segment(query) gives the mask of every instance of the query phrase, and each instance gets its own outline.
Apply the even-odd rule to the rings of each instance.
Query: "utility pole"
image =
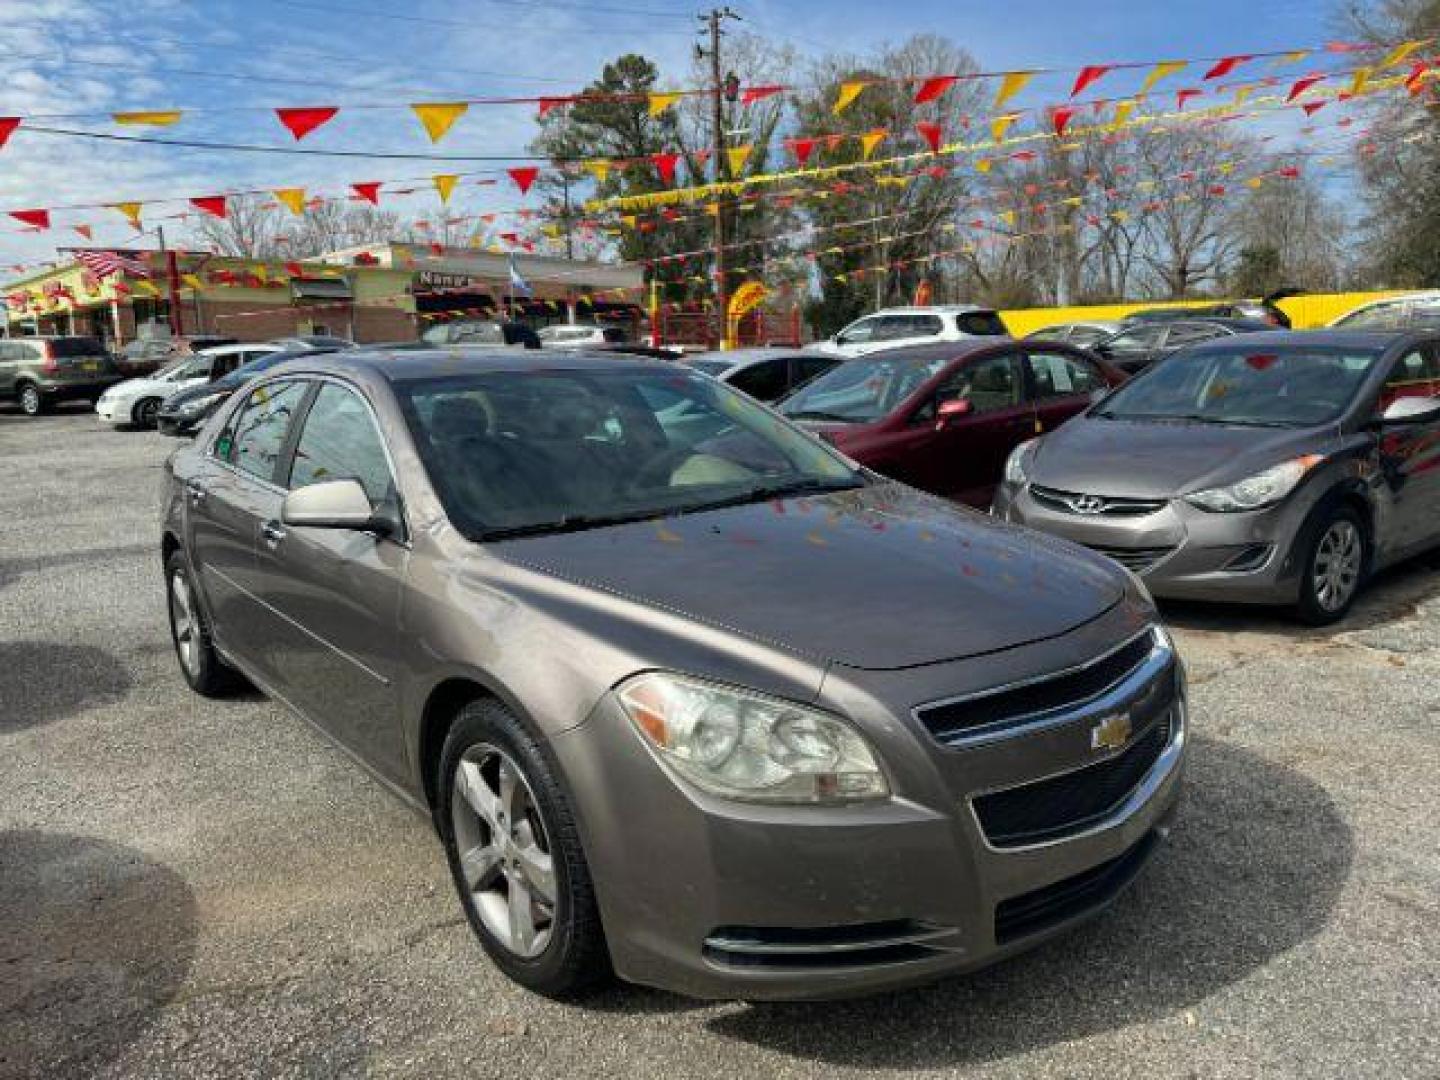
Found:
[[[723,107],[728,81],[722,74],[721,52],[722,24],[725,19],[740,21],[740,16],[727,7],[713,9],[700,18],[709,37],[708,58],[710,62],[712,90],[712,155],[715,162],[715,177],[723,182],[731,179],[728,159]],[[730,347],[729,305],[730,289],[728,274],[727,245],[730,233],[730,209],[726,196],[722,193],[717,196],[716,211],[714,215],[714,248],[715,302],[720,322],[720,342],[722,350]],[[697,45],[697,55],[707,57],[707,51]]]

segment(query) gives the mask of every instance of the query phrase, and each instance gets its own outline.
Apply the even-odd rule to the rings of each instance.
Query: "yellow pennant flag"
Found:
[[[1000,220],[1013,227],[1016,221],[1016,215],[1014,211],[1007,210],[1000,212],[997,216]]]
[[[1068,206],[1077,207],[1081,206],[1084,200],[1082,196],[1074,196],[1062,200],[1063,204]]]
[[[1350,92],[1352,96],[1358,96],[1365,93],[1372,69],[1365,67],[1360,67],[1355,70],[1350,87]]]
[[[204,287],[203,283],[198,275],[191,273],[181,274],[184,285],[188,288],[194,291],[201,291]]]
[[[992,120],[991,127],[992,138],[995,143],[999,143],[1003,141],[1007,132],[1018,118],[1018,114],[1011,113],[998,116]]]
[[[731,147],[726,149],[726,157],[730,173],[733,177],[740,175],[746,162],[753,151],[753,146],[749,145]]]
[[[1006,73],[1003,77],[994,102],[994,108],[1000,108],[1031,81],[1034,76],[1033,72],[1018,71]]]
[[[158,296],[160,291],[157,285],[151,281],[146,279],[137,279],[134,283],[134,288],[151,296]]]
[[[841,84],[838,96],[832,110],[835,115],[843,113],[859,96],[869,84],[862,81],[848,81]]]
[[[1233,103],[1238,106],[1244,104],[1254,92],[1255,88],[1255,84],[1247,84],[1237,87],[1234,94]]]
[[[1217,171],[1222,175],[1228,175],[1235,169],[1235,162],[1226,162],[1221,164],[1217,167]]]
[[[648,114],[652,117],[658,116],[679,101],[684,96],[680,93],[670,92],[672,93],[652,93],[648,95]]]
[[[1410,55],[1428,43],[1426,40],[1416,40],[1403,43],[1391,51],[1379,65],[1383,69],[1403,63]]]
[[[441,174],[432,177],[433,183],[438,193],[442,203],[448,203],[459,178],[456,174]]]
[[[1128,221],[1130,215],[1128,211],[1121,209],[1112,212],[1110,216],[1117,222],[1123,222]]]
[[[975,161],[975,170],[983,174],[989,173],[992,167],[992,161],[986,157]]]
[[[294,215],[299,216],[303,215],[305,209],[306,191],[302,188],[274,189],[273,194],[277,201],[290,210]]]
[[[132,227],[137,231],[142,230],[141,213],[144,204],[137,202],[121,202],[123,203],[112,204],[112,208],[123,214],[129,221]]]
[[[636,226],[638,219],[637,215],[622,215],[621,218],[622,225],[627,228],[633,228]]]
[[[876,129],[865,133],[860,136],[863,157],[866,161],[871,157],[881,141],[886,138],[887,132],[883,129]]]
[[[1117,128],[1124,125],[1135,108],[1137,103],[1132,99],[1126,99],[1116,103],[1114,113],[1113,123]]]
[[[1278,58],[1273,62],[1272,67],[1280,67],[1301,62],[1311,54],[1311,50],[1305,49],[1291,51]]]
[[[451,103],[436,103],[412,104],[411,108],[420,120],[432,142],[438,143],[448,132],[455,122],[468,111],[469,105],[460,101]]]
[[[608,177],[611,168],[611,164],[608,160],[600,159],[596,159],[585,162],[583,167],[599,182],[603,183]]]
[[[158,111],[119,112],[112,114],[113,121],[118,124],[134,126],[157,126],[161,127],[170,126],[178,122],[182,117],[182,112],[178,110]]]
[[[253,269],[254,276],[263,284],[269,282],[269,271],[266,266],[257,264]]]
[[[1253,189],[1259,188],[1263,183],[1263,177],[1257,176],[1251,178],[1246,181],[1247,186]]]
[[[1157,64],[1146,76],[1140,87],[1139,94],[1143,96],[1149,92],[1159,81],[1184,69],[1187,65],[1185,61],[1165,61]]]

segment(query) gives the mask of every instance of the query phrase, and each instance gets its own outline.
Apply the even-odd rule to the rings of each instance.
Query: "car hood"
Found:
[[[1104,420],[1080,416],[1041,439],[1030,462],[1030,480],[1035,484],[1060,490],[1121,497],[1170,498],[1213,485],[1236,481],[1296,455],[1317,450],[1315,430],[1228,426],[1193,422]]]
[[[1121,600],[1128,584],[1121,570],[1078,547],[941,502],[900,485],[885,483],[840,493],[779,500],[593,530],[496,543],[489,549],[510,563],[668,611],[820,660],[859,668],[894,669],[979,655],[1061,635],[1102,615]]]
[[[164,396],[187,385],[187,383],[151,378],[132,378],[118,383],[111,387],[107,393],[110,398],[137,396],[152,394]]]
[[[204,382],[196,384],[184,384],[164,399],[163,408],[168,411],[200,398],[215,396],[226,396],[233,391],[234,387],[221,387],[218,382]]]

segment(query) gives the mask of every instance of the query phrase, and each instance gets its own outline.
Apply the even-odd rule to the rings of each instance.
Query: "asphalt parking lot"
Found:
[[[156,542],[160,468],[173,443],[157,435],[106,430],[80,407],[32,421],[5,407],[0,421],[0,1077],[551,1076],[707,1076],[982,1075],[1028,1077],[1439,1076],[1440,1055],[1440,559],[1386,575],[1338,630],[1305,631],[1266,613],[1195,607],[1168,609],[1192,675],[1194,749],[1187,793],[1173,841],[1114,910],[1079,933],[1001,967],[918,991],[857,1001],[803,1006],[708,1005],[620,986],[583,1005],[559,1005],[525,994],[491,969],[463,922],[429,827],[302,724],[258,695],[208,703],[185,689],[168,642]]]

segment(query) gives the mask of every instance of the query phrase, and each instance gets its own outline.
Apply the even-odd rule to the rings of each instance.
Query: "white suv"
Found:
[[[885,309],[855,321],[831,338],[814,344],[813,348],[837,355],[852,357],[886,349],[979,337],[1008,337],[1007,329],[995,310],[965,305],[946,306]]]
[[[538,336],[543,346],[549,348],[582,348],[610,343],[623,343],[627,341],[627,335],[623,328],[616,326],[603,326],[596,324],[556,324],[539,329]]]
[[[110,387],[96,403],[96,414],[101,420],[116,425],[132,425],[143,429],[154,428],[159,407],[166,398],[180,390],[216,379],[260,357],[280,350],[280,346],[272,343],[251,343],[211,347],[191,355],[180,356],[155,374],[127,380]]]

